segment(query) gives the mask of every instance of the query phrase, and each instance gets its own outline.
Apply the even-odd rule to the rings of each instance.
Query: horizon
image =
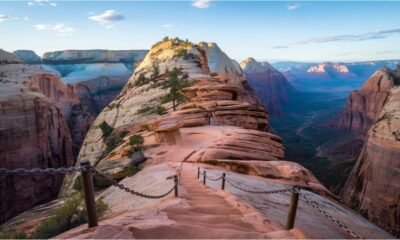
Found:
[[[32,0],[33,1],[0,2],[0,34],[8,36],[0,47],[9,52],[22,49],[32,50],[42,57],[45,52],[60,51],[64,49],[86,50],[91,49],[120,50],[147,50],[156,42],[166,36],[186,38],[193,42],[208,41],[215,42],[230,57],[238,61],[251,57],[259,61],[278,62],[294,61],[307,63],[322,62],[356,62],[400,59],[400,47],[397,43],[400,39],[400,17],[397,12],[400,2],[336,2],[317,2],[287,1],[269,2],[259,1],[255,2],[198,0],[194,1],[152,1],[148,2],[134,1],[111,2],[107,1],[66,1]],[[29,41],[24,39],[29,35]]]

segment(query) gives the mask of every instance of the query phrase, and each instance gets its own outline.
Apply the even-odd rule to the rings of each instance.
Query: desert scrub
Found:
[[[144,74],[145,73],[141,73],[137,79],[134,84],[136,86],[142,86],[150,82],[150,79],[146,78]]]
[[[67,199],[63,205],[53,210],[53,216],[49,218],[42,221],[32,234],[31,238],[38,239],[48,239],[87,222],[86,211],[83,202],[83,195],[80,193],[74,195]],[[96,208],[97,216],[100,217],[107,211],[108,207],[101,199],[96,200]]]
[[[123,175],[126,177],[130,177],[134,175],[138,172],[140,171],[140,169],[132,164],[130,164],[130,165],[125,168],[124,167]]]
[[[135,151],[140,150],[143,148],[144,139],[143,138],[141,135],[135,134],[136,135],[132,135],[129,139],[129,143],[133,148]]]
[[[116,131],[111,134],[111,135],[106,138],[106,148],[105,150],[106,154],[107,154],[113,150],[119,145],[122,143],[124,137],[127,135],[128,131],[124,130],[120,131]]]
[[[160,105],[158,107],[157,105],[156,112],[158,115],[165,115],[167,112],[166,108]]]
[[[155,108],[150,106],[144,106],[144,105],[135,113],[140,114],[141,114],[149,112]]]
[[[103,136],[104,137],[106,138],[113,132],[114,128],[108,125],[109,124],[105,121],[103,121],[99,126],[100,129],[102,130]]]
[[[6,231],[2,233],[0,233],[0,239],[26,239],[28,238],[25,232],[18,232],[14,230],[8,230],[10,231]]]

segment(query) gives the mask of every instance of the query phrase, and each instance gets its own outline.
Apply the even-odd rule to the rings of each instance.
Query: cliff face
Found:
[[[338,128],[356,132],[366,132],[377,120],[389,96],[391,89],[396,83],[395,72],[393,72],[387,68],[382,68],[375,73],[371,78],[366,81],[359,91],[352,91],[347,100],[345,107],[340,116],[334,125]]]
[[[400,90],[399,86],[400,82],[400,70],[394,71],[384,69],[377,73],[366,83],[365,87],[378,86],[374,83],[380,82],[379,87],[386,92],[380,94],[384,96],[382,97],[376,92],[378,107],[383,103],[378,100],[385,99],[382,110],[368,132],[367,140],[343,190],[343,197],[347,204],[359,211],[367,218],[399,238],[400,234],[400,224],[399,220],[400,212],[400,163],[398,160],[400,156]]]
[[[5,51],[1,49],[0,50],[0,64],[16,64],[21,63],[21,61],[16,55]]]
[[[260,99],[268,110],[270,114],[275,115],[283,115],[283,105],[288,102],[291,94],[295,94],[296,90],[294,88],[286,79],[282,74],[267,63],[260,63],[256,61],[252,58],[248,58],[240,63],[240,67],[241,66],[245,74],[247,81],[257,94]]]
[[[0,66],[1,75],[0,80],[0,167],[12,169],[19,168],[32,168],[61,167],[72,166],[74,162],[71,137],[62,112],[67,111],[69,107],[77,101],[77,97],[73,93],[71,87],[65,85],[55,76],[48,74],[37,67],[21,64],[6,64]],[[57,197],[63,179],[63,175],[2,175],[0,182],[0,223],[21,212]]]
[[[219,162],[243,160],[241,164],[246,165],[251,165],[256,167],[264,161],[277,161],[270,167],[276,171],[274,175],[279,176],[279,165],[295,165],[287,162],[278,163],[284,159],[284,150],[280,138],[270,133],[263,131],[269,129],[268,115],[256,95],[249,86],[238,64],[234,62],[213,43],[202,43],[196,44],[175,40],[166,40],[154,45],[121,92],[99,115],[88,132],[79,155],[78,162],[88,160],[101,169],[112,164],[129,162],[129,157],[123,152],[130,146],[124,141],[114,151],[106,152],[106,143],[99,125],[105,121],[117,131],[135,129],[147,138],[148,144],[154,142],[162,146],[171,144],[176,146],[183,155],[187,154],[186,161],[200,162],[215,161]],[[165,100],[170,88],[165,88],[161,85],[168,80],[168,73],[175,68],[180,68],[190,85],[182,90],[185,100],[174,112],[172,108],[172,101]],[[160,159],[157,155],[162,148],[153,148],[145,152],[147,157],[153,159]],[[312,182],[316,181],[310,172],[305,170],[304,178]],[[71,190],[73,179],[67,179],[64,190]],[[159,116],[156,110],[160,108],[165,108],[168,114],[164,116]],[[163,158],[166,162],[168,154],[163,153]],[[191,136],[198,134],[198,138],[191,140]],[[174,153],[167,151],[170,155]],[[255,142],[260,144],[251,144]]]
[[[41,58],[33,51],[31,50],[18,50],[13,52],[23,63],[28,64],[41,64],[42,62]]]

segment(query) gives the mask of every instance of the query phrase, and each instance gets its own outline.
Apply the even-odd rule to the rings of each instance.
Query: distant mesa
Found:
[[[9,52],[3,51],[5,50],[0,49],[0,64],[18,64],[23,62],[14,54]]]
[[[23,63],[28,64],[41,64],[42,62],[42,60],[34,51],[30,50],[18,50],[13,52]]]

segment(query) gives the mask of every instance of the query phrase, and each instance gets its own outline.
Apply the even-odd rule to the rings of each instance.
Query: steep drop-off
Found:
[[[78,101],[70,86],[65,85],[55,76],[47,73],[38,67],[21,64],[2,64],[0,70],[0,167],[9,169],[22,168],[45,168],[50,167],[54,168],[72,166],[74,162],[70,132],[64,118],[63,112],[68,113],[71,106]],[[57,197],[63,179],[63,175],[0,175],[0,223],[4,222],[15,215]]]
[[[400,68],[394,71],[383,69],[377,72],[364,86],[367,89],[374,86],[382,91],[369,93],[377,99],[371,99],[365,115],[374,121],[368,132],[366,141],[355,166],[352,171],[343,191],[344,200],[353,208],[361,212],[364,216],[398,237],[400,236],[400,223],[399,219],[400,213],[400,147]],[[383,109],[378,113],[374,111]]]
[[[283,115],[283,107],[289,100],[290,96],[296,93],[295,89],[286,79],[283,74],[276,70],[269,64],[265,62],[261,63],[252,58],[248,58],[241,62],[240,65],[244,72],[248,83],[254,90],[264,105],[271,115]]]

